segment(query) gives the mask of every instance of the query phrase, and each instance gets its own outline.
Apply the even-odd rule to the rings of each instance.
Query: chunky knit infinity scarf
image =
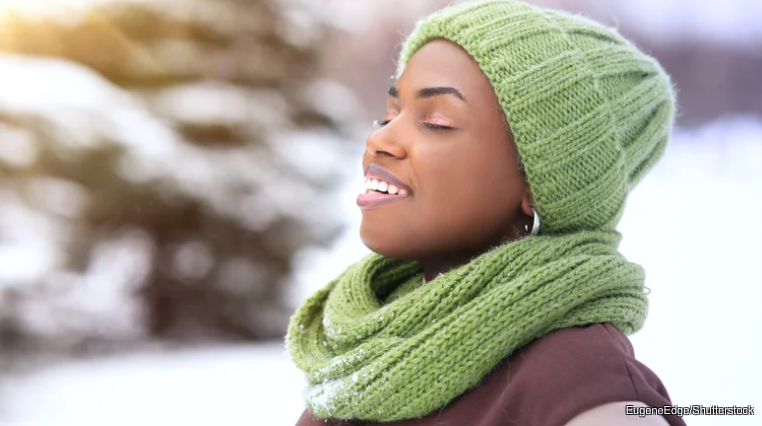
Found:
[[[516,349],[556,329],[609,322],[627,335],[637,331],[645,320],[647,300],[644,290],[644,271],[639,265],[628,262],[616,249],[621,237],[617,232],[586,231],[567,235],[528,237],[499,246],[424,284],[418,262],[392,260],[373,253],[353,265],[307,300],[292,317],[286,340],[288,350],[297,366],[306,373],[310,386],[304,391],[309,410],[317,417],[385,422],[421,417],[443,406],[476,385]]]

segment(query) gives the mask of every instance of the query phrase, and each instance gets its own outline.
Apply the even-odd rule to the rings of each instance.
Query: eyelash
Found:
[[[431,130],[439,130],[443,131],[452,130],[454,129],[452,127],[437,125],[424,122],[421,124]],[[375,127],[380,128],[385,126],[389,124],[390,120],[376,120],[372,123]]]
[[[424,126],[432,130],[443,130],[441,131],[453,130],[453,128],[452,127],[437,125],[426,123],[425,122],[421,124],[425,125]]]

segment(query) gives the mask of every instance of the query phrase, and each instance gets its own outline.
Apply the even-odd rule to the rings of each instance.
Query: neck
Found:
[[[509,226],[499,237],[494,239],[491,243],[477,249],[466,250],[452,253],[439,254],[430,258],[418,261],[423,266],[424,274],[424,283],[428,282],[435,278],[437,275],[445,273],[453,269],[468,263],[473,259],[493,248],[506,243],[517,240],[525,236],[523,229],[524,224],[523,222],[518,226]],[[524,220],[531,221],[531,217]]]
[[[435,257],[424,261],[419,261],[423,267],[424,276],[422,280],[426,283],[432,280],[437,276],[468,263],[476,257],[488,251],[492,246],[478,250],[467,251]]]
[[[426,283],[430,281],[440,274],[447,272],[452,269],[467,263],[470,259],[468,260],[454,260],[448,261],[442,260],[438,260],[426,262],[421,262],[423,266],[424,272],[423,282]]]

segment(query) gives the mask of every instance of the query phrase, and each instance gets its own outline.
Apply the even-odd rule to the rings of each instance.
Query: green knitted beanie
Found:
[[[669,77],[654,59],[640,51],[615,31],[586,18],[506,0],[460,3],[441,10],[419,22],[402,49],[397,76],[401,76],[408,61],[418,49],[433,39],[446,39],[460,45],[473,57],[492,85],[509,124],[542,222],[542,234],[557,234],[588,230],[614,230],[622,215],[627,195],[661,156],[666,147],[674,117],[674,96]]]

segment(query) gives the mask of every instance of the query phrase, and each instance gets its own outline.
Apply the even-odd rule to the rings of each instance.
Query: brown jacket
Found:
[[[632,345],[625,335],[609,324],[605,323],[557,330],[517,350],[478,385],[454,400],[450,404],[422,418],[383,424],[398,426],[562,426],[582,412],[605,403],[620,401],[640,401],[653,407],[671,404],[667,391],[657,376],[647,367],[635,359]],[[356,421],[345,422],[317,419],[305,410],[295,426],[356,426],[380,424]],[[677,416],[664,416],[671,426],[685,426],[685,422]]]

